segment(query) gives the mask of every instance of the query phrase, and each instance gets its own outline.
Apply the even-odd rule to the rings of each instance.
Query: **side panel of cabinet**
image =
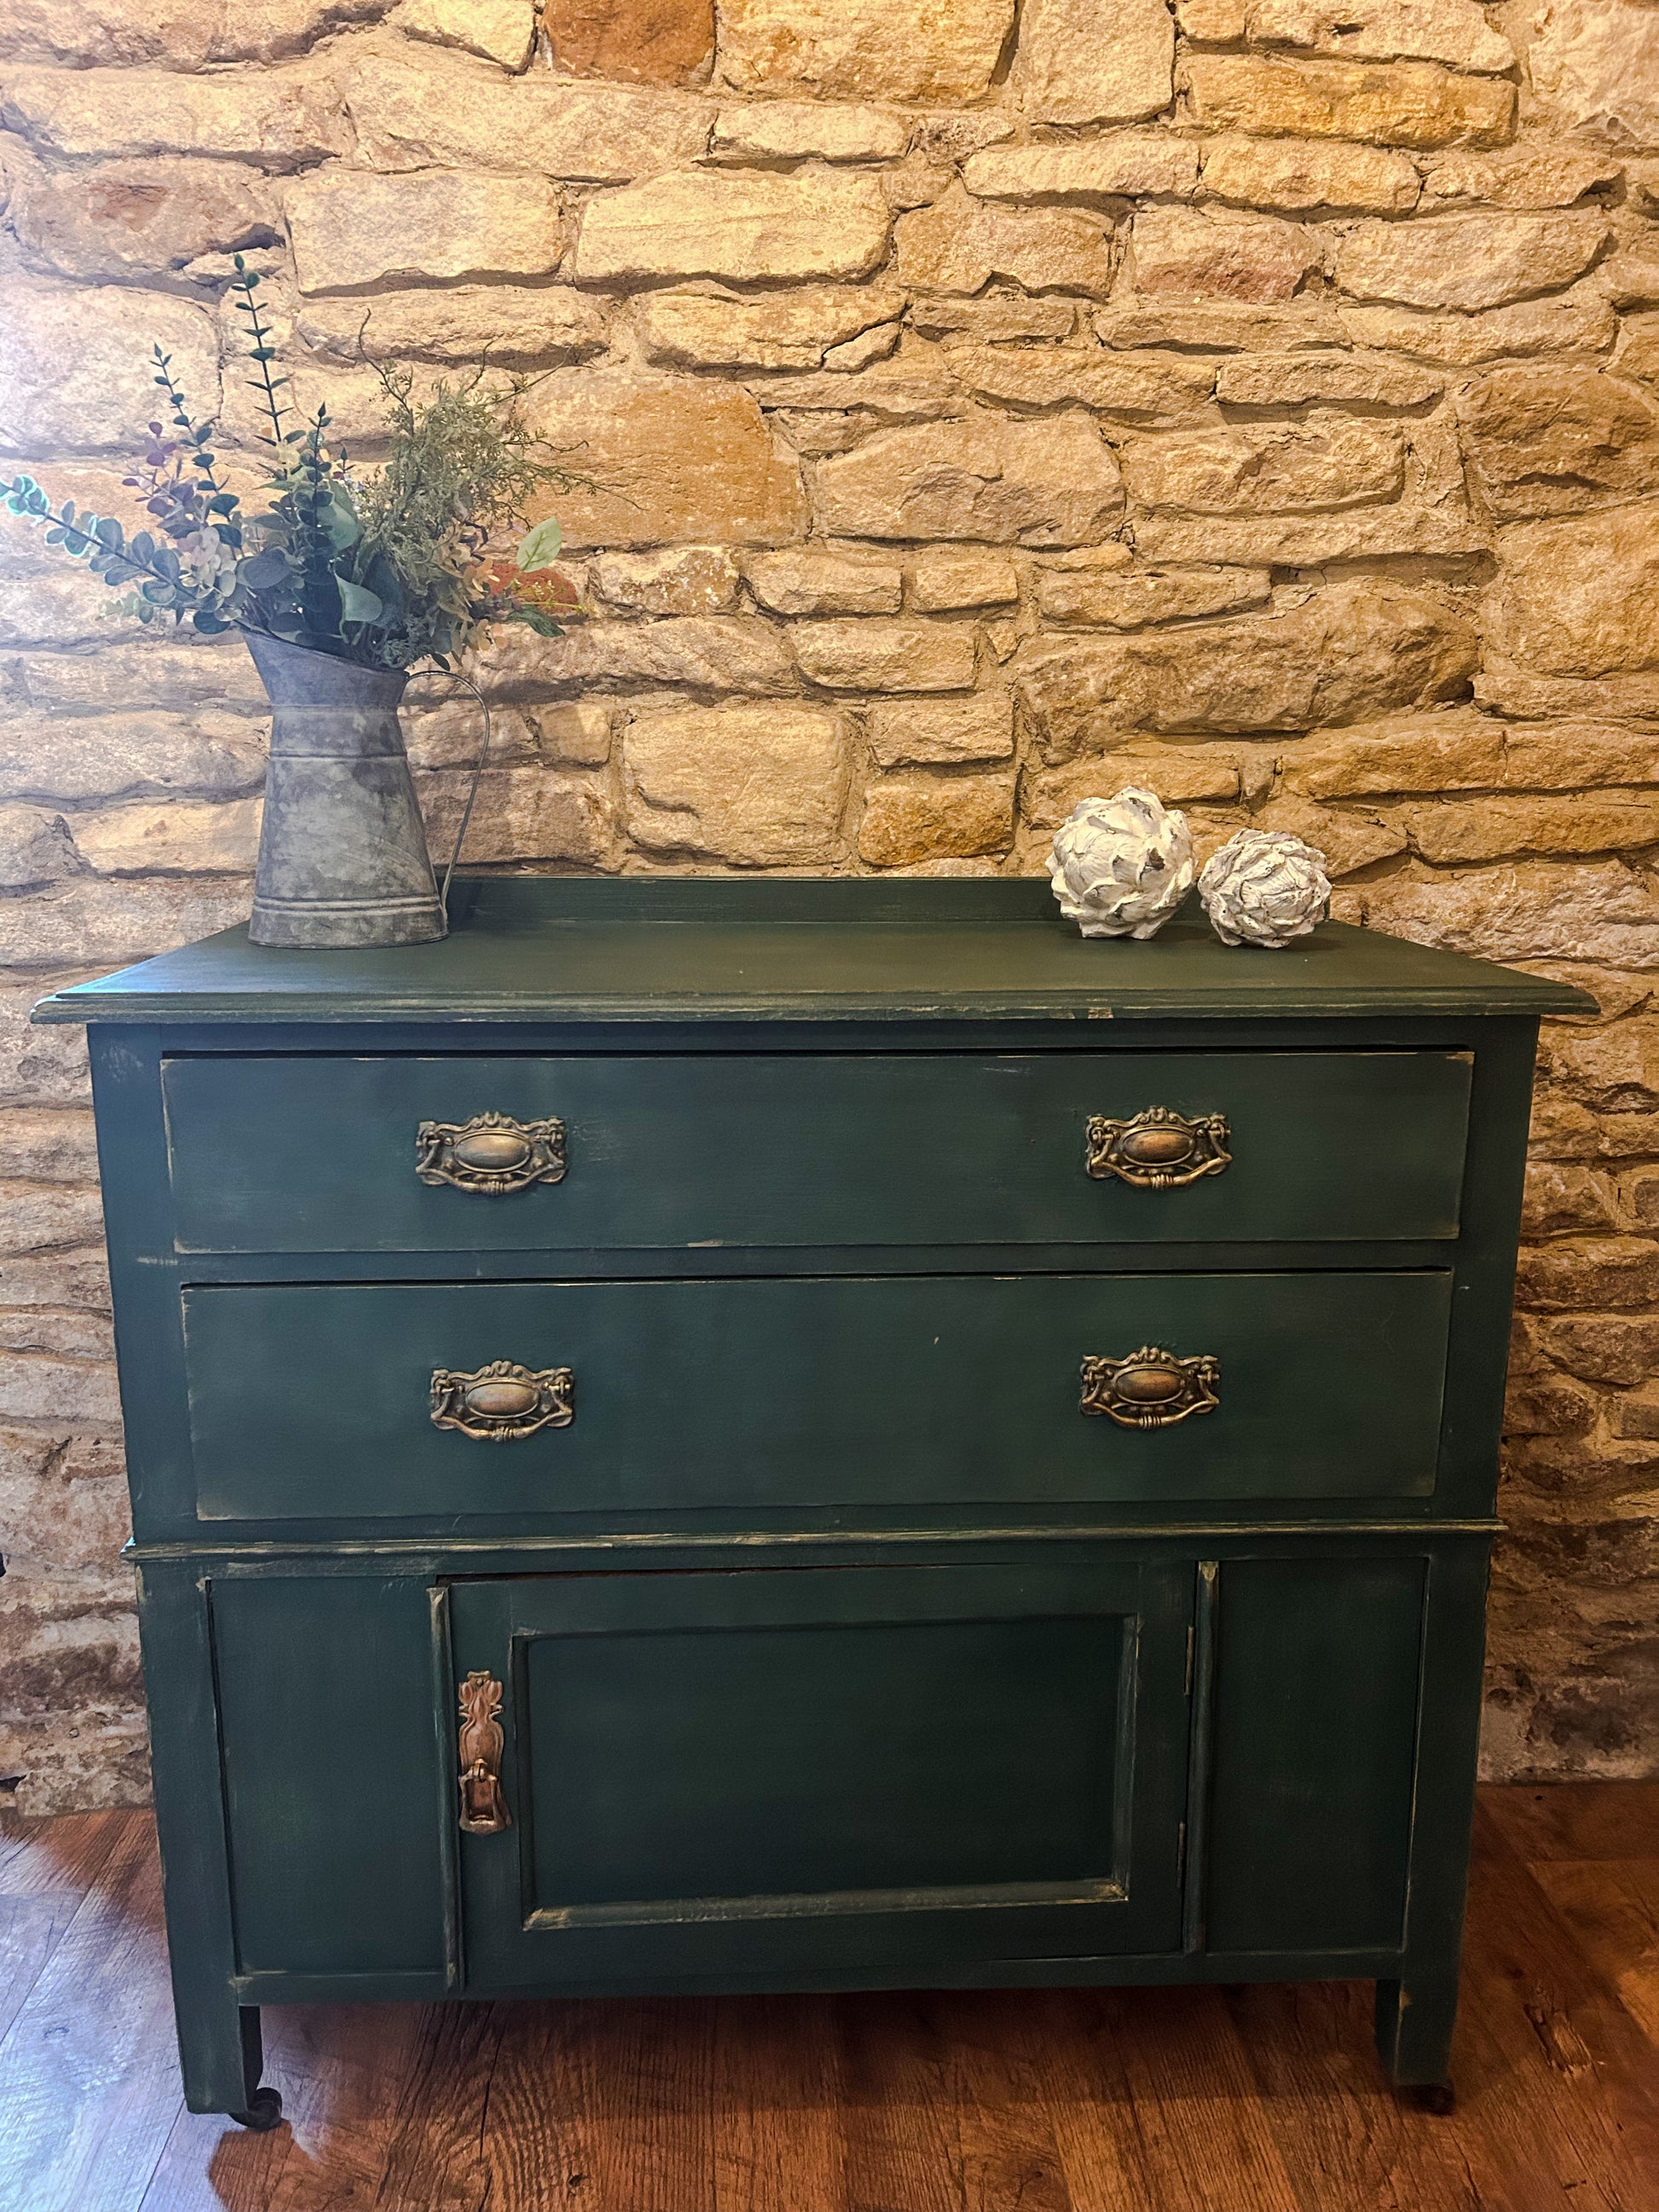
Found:
[[[445,1962],[446,1900],[428,1592],[421,1580],[338,1576],[218,1578],[210,1594],[229,1834],[237,1959],[240,1972],[335,1974],[441,1972]]]
[[[1403,1942],[1427,1565],[1424,1556],[1363,1557],[1229,1560],[1221,1570],[1215,1678],[1213,1777],[1209,1836],[1206,1926],[1208,1948],[1234,1952],[1388,1948]]]

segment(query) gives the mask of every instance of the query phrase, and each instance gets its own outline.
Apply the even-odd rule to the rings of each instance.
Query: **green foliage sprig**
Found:
[[[483,368],[459,385],[443,381],[417,400],[411,371],[377,365],[387,404],[388,459],[380,471],[359,476],[333,443],[325,405],[301,422],[291,406],[257,289],[263,280],[237,257],[234,291],[246,328],[268,461],[267,507],[251,515],[221,479],[212,423],[192,417],[167,356],[155,347],[151,365],[168,420],[154,422],[128,487],[138,493],[152,526],[127,535],[118,520],[56,503],[30,476],[15,475],[0,493],[10,514],[46,529],[46,541],[129,594],[119,605],[147,624],[167,617],[208,635],[239,626],[366,665],[403,669],[426,659],[446,669],[484,625],[509,619],[555,636],[577,604],[574,586],[554,568],[561,533],[551,518],[529,530],[512,559],[486,558],[490,542],[508,525],[520,526],[538,491],[592,486],[549,455],[524,418],[525,379],[486,390]]]

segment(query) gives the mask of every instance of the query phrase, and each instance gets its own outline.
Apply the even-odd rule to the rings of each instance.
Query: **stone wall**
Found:
[[[1331,855],[1342,916],[1582,981],[1601,1010],[1546,1039],[1494,1608],[1488,1759],[1500,1774],[1643,1771],[1659,1739],[1650,1564],[1659,1481],[1659,5],[1629,0],[9,0],[0,30],[0,455],[107,511],[128,428],[154,411],[145,355],[160,340],[201,409],[223,403],[227,456],[248,459],[252,422],[223,293],[236,249],[267,269],[293,384],[373,459],[378,392],[357,346],[449,374],[482,360],[538,370],[538,417],[604,489],[563,502],[592,616],[562,641],[503,640],[483,658],[502,743],[474,824],[473,857],[511,868],[1034,871],[1073,800],[1133,777],[1190,809],[1206,848],[1245,820],[1296,830]],[[0,532],[0,878],[5,936],[0,1415],[0,1770],[33,1809],[136,1799],[144,1764],[94,1155],[79,1038],[25,1027],[40,991],[215,928],[245,911],[262,775],[262,699],[240,645],[137,635],[12,527]],[[453,825],[476,732],[471,711],[428,683],[415,692],[411,743],[434,824]]]

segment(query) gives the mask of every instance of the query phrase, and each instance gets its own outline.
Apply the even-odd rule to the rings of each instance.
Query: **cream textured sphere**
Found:
[[[1182,813],[1165,808],[1151,791],[1127,786],[1110,799],[1086,798],[1077,805],[1054,838],[1051,885],[1065,918],[1077,922],[1084,937],[1123,936],[1148,939],[1162,927],[1192,889],[1196,870],[1191,838]]]
[[[1325,872],[1325,855],[1297,837],[1284,833],[1247,829],[1237,833],[1210,857],[1200,878],[1200,896],[1212,925],[1224,943],[1279,949],[1315,928],[1328,914],[1331,886]]]

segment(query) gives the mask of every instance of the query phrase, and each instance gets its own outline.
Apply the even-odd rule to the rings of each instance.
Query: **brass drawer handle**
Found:
[[[1182,1186],[1224,1170],[1231,1163],[1229,1124],[1224,1115],[1215,1113],[1188,1118],[1169,1108],[1152,1105],[1127,1121],[1091,1115],[1087,1126],[1086,1173],[1096,1179],[1116,1178],[1137,1188],[1160,1189]]]
[[[514,1440],[543,1428],[568,1426],[574,1419],[574,1371],[567,1367],[537,1371],[501,1359],[472,1372],[434,1370],[430,1385],[431,1418],[434,1425],[481,1439]]]
[[[559,1119],[522,1121],[489,1111],[459,1125],[425,1121],[417,1126],[416,1175],[423,1182],[487,1195],[521,1191],[540,1182],[558,1182],[566,1172],[566,1131]]]
[[[1085,1414],[1107,1416],[1121,1425],[1142,1429],[1168,1427],[1193,1414],[1214,1411],[1219,1404],[1219,1362],[1210,1354],[1182,1358],[1158,1347],[1146,1345],[1124,1358],[1085,1357],[1081,1363],[1081,1411]]]
[[[459,1691],[460,1726],[459,1735],[460,1827],[467,1834],[494,1834],[511,1827],[511,1820],[501,1785],[500,1771],[505,1740],[498,1718],[503,1698],[501,1684],[485,1671],[469,1672]]]

